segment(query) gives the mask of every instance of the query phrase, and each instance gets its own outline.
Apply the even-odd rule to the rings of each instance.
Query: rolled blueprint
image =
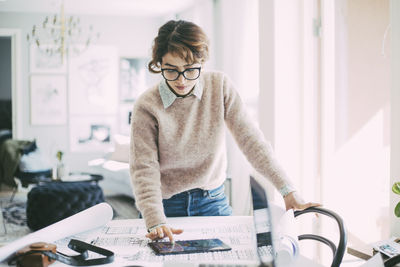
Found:
[[[0,248],[0,262],[2,262],[12,255],[16,251],[30,244],[37,242],[45,242],[49,243],[61,239],[102,226],[112,220],[113,214],[111,206],[107,203],[103,202],[62,220],[37,231],[29,234],[7,245]]]
[[[275,238],[274,243],[275,248],[277,265],[280,266],[292,266],[298,257],[299,253],[298,237],[297,230],[297,226],[295,223],[294,213],[292,209],[285,211],[279,207],[274,205],[270,206],[272,215],[275,234]]]
[[[297,240],[290,236],[286,235],[284,236],[280,236],[280,238],[279,242],[276,242],[277,246],[276,251],[276,257],[277,265],[280,266],[292,266],[295,261],[296,261],[299,254],[299,248]]]

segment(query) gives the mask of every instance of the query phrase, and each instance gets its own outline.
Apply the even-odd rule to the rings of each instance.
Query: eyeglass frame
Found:
[[[201,67],[195,67],[193,68],[188,68],[181,72],[175,69],[165,68],[161,68],[161,73],[164,79],[168,81],[174,81],[178,80],[181,75],[187,80],[194,80],[198,79],[201,73]],[[169,70],[176,71],[178,74],[177,78],[173,80],[167,79],[164,75],[164,70]],[[189,70],[194,70],[192,69],[197,69],[199,72],[198,76],[196,78],[192,79],[188,79],[185,75],[184,73]]]

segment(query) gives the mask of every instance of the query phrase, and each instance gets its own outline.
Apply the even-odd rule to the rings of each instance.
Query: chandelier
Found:
[[[62,63],[64,59],[64,56],[71,55],[73,56],[78,55],[83,52],[93,43],[98,40],[100,36],[99,32],[95,33],[92,25],[89,25],[88,30],[84,31],[80,23],[79,17],[69,16],[65,16],[64,11],[64,6],[62,1],[59,15],[55,14],[52,18],[47,15],[40,26],[34,25],[31,32],[27,34],[27,41],[37,46],[41,52],[49,56],[59,55]]]

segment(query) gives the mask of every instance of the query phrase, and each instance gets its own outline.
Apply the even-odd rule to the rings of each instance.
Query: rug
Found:
[[[13,224],[19,226],[24,226],[27,224],[26,209],[26,202],[10,202],[12,203],[3,204],[2,207],[2,214],[4,223],[9,224]]]
[[[0,206],[2,211],[0,214],[0,246],[4,245],[28,234],[32,231],[27,227],[26,208],[26,194],[17,194],[14,198],[12,202],[10,202],[10,195],[0,196]],[[131,219],[138,218],[138,213],[133,199],[125,196],[115,195],[117,196],[106,196],[105,200],[113,209],[114,214],[113,219]]]
[[[0,218],[0,246],[4,245],[17,239],[31,232],[27,226],[26,219],[26,194],[16,194],[12,202],[10,202],[11,196],[6,194],[0,197],[0,205],[1,209]]]

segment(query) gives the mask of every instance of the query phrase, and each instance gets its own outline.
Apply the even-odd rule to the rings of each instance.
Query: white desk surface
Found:
[[[244,265],[248,264],[254,266],[257,262],[256,245],[254,230],[253,216],[223,216],[221,217],[192,217],[168,218],[169,224],[175,228],[183,228],[185,232],[180,235],[175,236],[175,240],[184,239],[219,238],[232,247],[232,251],[228,252],[204,253],[163,256],[156,256],[147,245],[147,240],[145,237],[146,230],[143,219],[115,220],[110,221],[106,226],[72,237],[89,243],[93,241],[93,244],[111,250],[115,253],[115,262],[101,266],[185,266],[198,266],[199,263],[224,264],[240,264]],[[322,266],[310,260],[300,254],[295,263],[289,266],[308,267],[314,267]],[[58,249],[64,252],[69,252],[63,249],[67,244],[69,238],[56,242]],[[59,262],[50,265],[55,267],[68,266]]]

